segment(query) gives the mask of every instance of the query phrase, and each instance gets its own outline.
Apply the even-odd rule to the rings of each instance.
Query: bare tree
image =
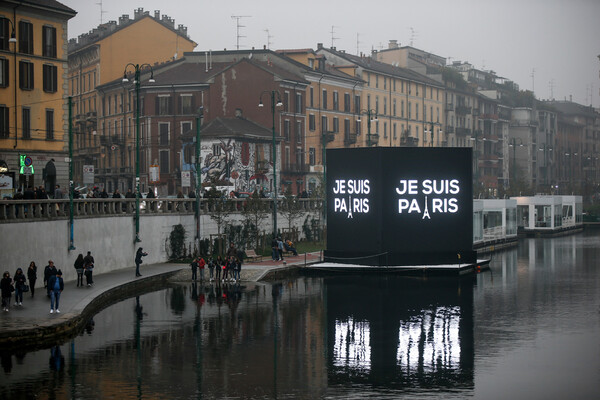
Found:
[[[255,249],[258,249],[259,245],[259,239],[260,227],[262,223],[269,215],[268,204],[260,198],[257,192],[253,192],[252,196],[248,197],[242,209],[241,213],[243,217],[245,230],[248,238],[255,237]]]
[[[288,222],[288,228],[291,232],[294,222],[298,219],[304,214],[304,210],[301,204],[295,196],[292,196],[291,192],[289,188],[285,198],[282,202],[280,209],[281,213]]]
[[[223,226],[228,222],[228,218],[230,214],[229,209],[229,204],[226,199],[218,198],[210,198],[209,201],[210,218],[216,223],[217,227],[218,247],[219,245],[218,254],[222,254],[223,248],[221,242],[221,231]]]

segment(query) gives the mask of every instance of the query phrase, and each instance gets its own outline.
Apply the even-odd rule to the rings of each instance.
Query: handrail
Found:
[[[41,200],[0,200],[0,223],[15,222],[25,222],[37,220],[69,219],[69,200],[39,199]],[[74,200],[74,218],[80,218],[126,216],[131,216],[135,214],[135,198],[116,199],[110,198],[86,198]],[[154,198],[150,199],[142,198],[140,202],[140,215],[186,214],[194,214],[196,205],[196,198]],[[231,213],[239,213],[246,209],[247,199],[210,199],[202,198],[200,202],[200,214],[208,214],[212,211],[211,206],[215,201],[226,203],[225,209]],[[323,207],[321,200],[309,198],[305,199],[297,199],[301,209],[306,211],[319,210]],[[271,210],[273,203],[273,199],[260,199],[264,204],[265,210]],[[278,204],[282,203],[285,199],[278,199]]]

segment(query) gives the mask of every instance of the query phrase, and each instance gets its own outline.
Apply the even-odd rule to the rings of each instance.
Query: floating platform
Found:
[[[316,263],[311,265],[307,265],[301,269],[307,273],[347,274],[387,274],[410,275],[430,274],[443,275],[462,275],[476,273],[489,269],[489,264],[492,259],[478,259],[476,263],[452,264],[427,265],[375,266],[327,262]]]

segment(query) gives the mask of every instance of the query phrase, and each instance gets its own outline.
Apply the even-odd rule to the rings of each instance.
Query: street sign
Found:
[[[94,165],[84,165],[83,168],[83,181],[84,185],[91,184],[95,183],[94,182]]]
[[[181,177],[182,187],[190,187],[191,185],[191,175],[190,171],[181,171]]]
[[[151,165],[149,169],[149,178],[151,183],[155,183],[159,181],[159,166],[157,165]]]

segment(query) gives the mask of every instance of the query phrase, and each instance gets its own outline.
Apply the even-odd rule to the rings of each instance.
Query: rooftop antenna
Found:
[[[554,89],[555,81],[553,77],[549,82],[550,98],[550,100],[554,100]]]
[[[270,49],[271,43],[272,43],[270,39],[274,37],[269,33],[269,29],[264,29],[264,30],[267,34],[267,49]]]
[[[417,36],[417,31],[412,27],[409,28],[411,33],[410,36],[410,46],[413,47],[414,42]]]
[[[357,33],[356,36],[356,54],[357,56],[360,55],[359,48],[360,41],[359,40],[359,33]]]
[[[101,0],[97,3],[94,4],[101,6],[100,7],[100,25],[104,24],[103,23],[103,14],[108,12],[106,11],[104,11],[103,8],[103,4],[102,0]]]
[[[331,48],[334,48],[334,41],[340,38],[337,37],[334,37],[335,29],[338,26],[333,26],[332,24],[331,31]]]
[[[240,43],[240,38],[245,37],[247,36],[244,36],[240,35],[240,28],[242,28],[246,26],[240,24],[240,19],[243,18],[248,18],[252,16],[242,15],[232,15],[231,17],[232,19],[236,19],[236,50],[239,50],[240,46],[239,41]]]
[[[531,73],[530,75],[532,79],[532,93],[536,94],[535,93],[535,68],[533,68]]]

